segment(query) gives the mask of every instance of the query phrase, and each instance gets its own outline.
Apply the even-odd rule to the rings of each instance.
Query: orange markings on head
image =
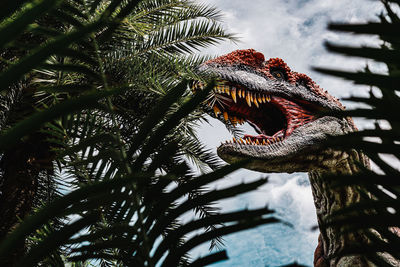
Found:
[[[253,49],[248,49],[244,50],[237,50],[225,55],[209,61],[207,63],[233,64],[237,65],[241,64],[250,66],[256,68],[260,68],[265,60],[264,56],[262,53],[258,52]]]
[[[291,71],[289,67],[287,65],[282,59],[278,58],[270,58],[267,62],[268,68],[278,67],[283,69],[289,72]]]

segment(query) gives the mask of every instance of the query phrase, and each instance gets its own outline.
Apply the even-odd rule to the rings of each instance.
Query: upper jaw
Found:
[[[215,64],[203,64],[198,67],[198,72],[215,76],[219,79],[227,80],[227,81],[239,84],[247,88],[248,90],[258,92],[264,92],[273,95],[291,99],[298,99],[311,104],[319,106],[321,110],[326,109],[324,110],[340,111],[342,108],[317,94],[302,85],[294,85],[284,81],[273,80],[266,77],[263,74],[256,71],[245,65],[236,65],[226,66]]]

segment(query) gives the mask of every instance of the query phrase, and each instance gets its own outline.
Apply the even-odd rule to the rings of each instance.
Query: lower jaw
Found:
[[[268,143],[268,142],[272,142],[281,141],[283,140],[285,136],[285,131],[283,130],[277,131],[274,135],[270,136],[262,134],[258,135],[250,135],[248,134],[244,135],[244,139],[249,139],[255,142],[255,141],[259,140],[257,141],[261,143],[264,141]]]
[[[251,143],[267,145],[277,142],[283,141],[286,138],[297,128],[305,124],[301,124],[299,125],[291,125],[286,129],[282,129],[278,131],[271,136],[263,134],[255,135],[245,134],[243,138],[244,138],[245,142],[248,141],[247,143]]]
[[[274,143],[280,142],[284,140],[284,136],[273,136],[259,135],[255,136],[251,135],[244,135],[244,137],[242,138],[237,139],[232,137],[232,141],[226,141],[226,143],[240,144],[249,145],[262,145],[266,146],[270,145]]]

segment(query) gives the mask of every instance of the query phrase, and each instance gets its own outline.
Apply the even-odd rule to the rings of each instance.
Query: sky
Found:
[[[213,55],[222,55],[237,49],[245,49],[252,48],[264,54],[265,58],[280,57],[287,63],[292,70],[308,74],[315,82],[335,96],[341,98],[353,95],[365,95],[369,89],[337,78],[319,74],[311,69],[316,66],[352,70],[360,70],[368,64],[373,71],[384,73],[387,69],[383,65],[361,59],[347,57],[329,53],[324,47],[324,42],[328,41],[341,44],[364,45],[376,46],[380,44],[379,40],[370,36],[361,36],[327,31],[327,22],[348,22],[357,23],[369,21],[377,21],[377,16],[383,9],[379,1],[367,0],[256,0],[243,1],[234,0],[204,0],[199,2],[215,6],[223,12],[223,24],[226,30],[241,38],[239,43],[226,42],[201,52]],[[314,250],[317,244],[318,231],[310,231],[317,224],[314,205],[308,179],[306,173],[283,174],[265,174],[244,170],[240,170],[214,185],[217,189],[242,182],[248,182],[263,176],[269,176],[269,183],[253,192],[217,204],[224,211],[231,211],[247,207],[254,208],[267,205],[275,210],[278,217],[294,225],[293,229],[283,225],[268,225],[224,237],[229,260],[212,266],[278,266],[295,262],[311,266]],[[210,118],[211,123],[201,125],[197,133],[210,150],[215,151],[222,141],[232,138],[221,122]],[[207,244],[192,252],[193,257],[207,254]],[[360,128],[371,128],[371,123],[355,120]],[[352,103],[344,102],[348,107],[352,107]],[[246,127],[246,131],[253,131]]]

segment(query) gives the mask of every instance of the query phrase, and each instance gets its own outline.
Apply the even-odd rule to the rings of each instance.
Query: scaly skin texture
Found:
[[[327,216],[342,208],[370,197],[365,188],[351,186],[335,188],[321,178],[327,173],[353,174],[359,170],[353,162],[358,161],[369,167],[368,159],[356,150],[344,152],[325,148],[321,144],[330,136],[342,135],[357,130],[351,118],[341,119],[329,116],[317,116],[319,110],[333,111],[345,109],[340,102],[323,90],[306,75],[292,71],[280,58],[273,58],[266,61],[262,54],[252,49],[235,51],[202,64],[199,68],[200,72],[207,73],[217,77],[220,83],[209,98],[208,104],[214,111],[217,118],[234,125],[247,121],[261,134],[257,136],[245,135],[243,139],[229,141],[219,147],[217,151],[219,156],[229,163],[248,158],[253,159],[245,168],[262,172],[308,172],[317,213],[318,223],[321,224]],[[375,266],[363,256],[335,256],[343,249],[354,244],[369,244],[369,239],[362,233],[357,232],[339,235],[341,229],[337,227],[322,228],[314,259],[314,266]],[[400,266],[400,262],[394,260],[390,255],[381,254],[391,266]],[[201,89],[204,85],[199,81],[193,88]],[[382,239],[377,231],[371,230],[378,238]]]

